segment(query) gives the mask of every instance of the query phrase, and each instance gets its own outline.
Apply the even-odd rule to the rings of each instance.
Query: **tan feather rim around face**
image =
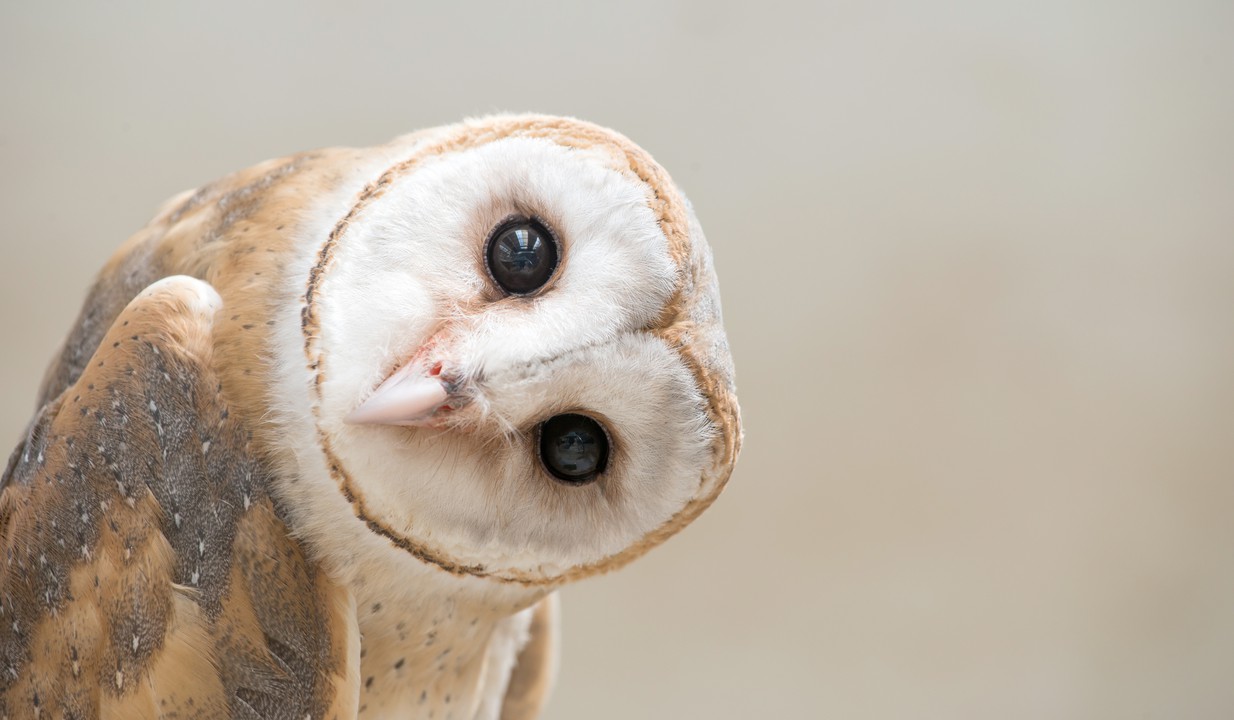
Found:
[[[727,481],[739,451],[741,439],[739,411],[728,381],[710,371],[698,348],[685,342],[693,298],[685,292],[685,287],[702,287],[712,282],[692,259],[689,218],[684,202],[665,171],[648,154],[621,135],[595,125],[573,119],[539,116],[495,118],[456,126],[443,138],[431,141],[388,169],[363,189],[347,214],[336,223],[320,249],[308,276],[301,319],[305,353],[310,372],[314,372],[314,409],[318,438],[331,475],[358,518],[372,531],[420,560],[457,575],[466,575],[529,586],[558,584],[616,569],[640,556],[689,524],[715,500]],[[509,137],[546,139],[565,147],[607,150],[614,155],[615,167],[644,183],[650,192],[649,202],[667,239],[670,255],[679,269],[677,286],[657,324],[644,329],[678,351],[709,403],[708,414],[717,429],[712,466],[700,479],[698,493],[677,513],[625,550],[596,562],[575,567],[555,576],[516,571],[491,571],[482,566],[465,563],[438,549],[394,531],[371,514],[361,493],[331,447],[328,434],[321,428],[320,405],[326,363],[318,344],[320,329],[317,304],[337,245],[342,242],[351,223],[402,176],[410,172],[427,159],[451,152],[459,152]]]

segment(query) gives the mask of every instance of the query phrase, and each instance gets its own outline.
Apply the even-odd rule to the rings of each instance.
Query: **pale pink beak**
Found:
[[[351,424],[372,424],[412,426],[426,425],[451,396],[447,385],[439,376],[425,374],[419,364],[411,364],[401,369],[380,385],[369,398],[345,418],[345,422]]]

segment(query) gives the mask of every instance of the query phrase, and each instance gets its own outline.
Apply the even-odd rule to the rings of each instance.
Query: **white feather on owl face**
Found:
[[[478,576],[543,585],[603,566],[672,521],[690,502],[716,491],[728,469],[716,466],[719,434],[703,388],[677,348],[655,331],[692,269],[680,266],[651,201],[673,187],[653,187],[632,172],[620,145],[561,143],[558,138],[510,135],[481,142],[460,143],[456,138],[475,129],[465,125],[409,138],[356,177],[382,190],[358,205],[350,185],[301,227],[306,251],[288,277],[297,290],[316,272],[312,293],[313,331],[305,334],[301,312],[281,316],[279,359],[290,371],[274,402],[275,417],[294,442],[304,482],[286,496],[308,525],[337,536],[340,524],[363,527],[370,558],[396,571],[408,554],[389,543],[403,541],[421,555]],[[604,470],[588,482],[573,485],[556,479],[539,456],[538,435],[545,420],[565,414],[583,414],[602,425],[610,448]],[[439,374],[457,389],[446,405],[418,426],[351,424],[346,419],[394,373]],[[557,265],[548,281],[527,296],[506,292],[486,264],[487,247],[501,227],[533,222],[555,246]],[[678,195],[675,210],[689,214],[694,255],[707,255],[698,225]],[[723,344],[717,316],[698,335]],[[361,553],[350,546],[340,564],[353,566]],[[377,525],[388,537],[372,536]]]

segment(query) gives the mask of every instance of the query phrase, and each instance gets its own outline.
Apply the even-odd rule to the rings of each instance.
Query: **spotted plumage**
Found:
[[[699,223],[666,174],[646,153],[616,133],[571,119],[502,115],[417,133],[376,148],[321,150],[259,165],[173,199],[104,268],[40,393],[38,413],[4,473],[0,510],[0,715],[8,717],[241,718],[532,718],[542,709],[555,670],[556,587],[627,563],[685,526],[716,499],[737,457],[740,429],[714,275]]]
[[[332,713],[347,657],[347,644],[356,630],[344,613],[346,599],[292,539],[269,494],[270,470],[251,450],[249,433],[235,420],[212,363],[211,325],[218,298],[201,282],[174,278],[151,285],[121,313],[76,381],[42,409],[6,470],[0,512],[5,531],[5,565],[0,571],[4,622],[0,635],[5,675],[0,680],[1,714],[10,717],[47,713],[47,717],[166,717],[175,711],[190,717],[302,717]]]

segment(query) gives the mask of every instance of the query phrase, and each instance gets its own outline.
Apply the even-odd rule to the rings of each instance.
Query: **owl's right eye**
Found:
[[[592,482],[606,469],[609,451],[608,434],[600,424],[588,416],[577,414],[563,414],[552,417],[539,427],[539,452],[541,461],[550,474],[566,484],[578,486]]]
[[[516,220],[499,226],[489,239],[485,255],[487,268],[495,282],[508,294],[521,296],[533,294],[544,286],[552,276],[558,264],[558,247],[551,234],[539,223],[529,220]]]

